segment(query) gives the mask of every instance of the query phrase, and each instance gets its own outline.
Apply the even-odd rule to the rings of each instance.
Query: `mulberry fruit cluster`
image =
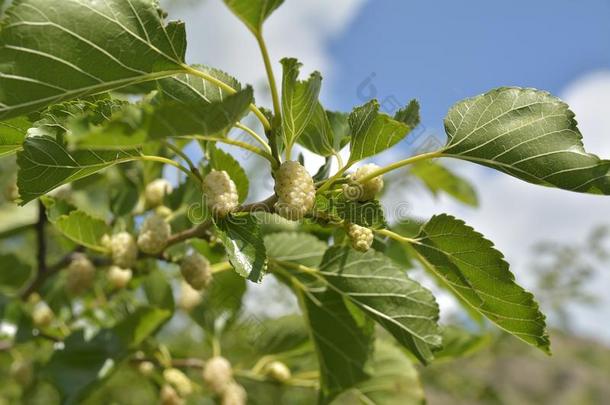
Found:
[[[373,231],[368,228],[364,227],[354,224],[350,224],[348,227],[347,232],[350,239],[352,247],[356,250],[363,252],[365,252],[369,250],[371,246],[374,239]]]
[[[237,189],[235,184],[226,171],[221,171],[213,170],[205,176],[203,183],[203,189],[207,199],[208,206],[214,215],[218,217],[224,217],[226,216],[237,208],[239,202]]]
[[[94,280],[95,272],[95,267],[85,255],[77,255],[72,260],[67,269],[67,282],[66,286],[69,293],[76,295],[81,294],[90,288]]]
[[[184,400],[180,397],[176,391],[172,386],[168,384],[164,384],[160,391],[159,397],[161,405],[184,405]]]
[[[378,170],[379,166],[372,164],[367,164],[355,170],[357,171],[350,176],[353,183],[344,185],[343,188],[343,192],[347,199],[361,201],[369,201],[375,199],[375,197],[383,188],[384,183],[382,176],[375,177],[363,183],[359,180]]]
[[[313,208],[315,200],[315,186],[312,178],[303,166],[297,162],[293,161],[287,161],[282,163],[276,174],[275,185],[275,190],[278,200],[275,205],[275,209],[278,214],[286,219],[295,220],[302,219],[304,215]]]
[[[171,227],[161,215],[153,214],[146,219],[142,225],[137,241],[137,245],[142,252],[149,254],[157,254],[163,250],[171,234]]]
[[[134,237],[129,232],[120,232],[111,237],[108,243],[108,247],[110,248],[112,257],[113,264],[124,269],[128,269],[134,266],[137,260],[138,254],[138,248]]]
[[[212,280],[212,275],[209,261],[204,257],[198,253],[194,252],[186,255],[181,262],[180,271],[185,281],[195,290],[201,290],[207,287]]]
[[[38,301],[35,305],[32,312],[32,320],[35,327],[44,329],[49,326],[52,322],[54,318],[53,312],[46,302],[42,301]]]
[[[179,300],[178,304],[180,308],[186,311],[190,311],[202,302],[202,297],[201,293],[193,288],[184,280],[181,284]]]
[[[150,183],[146,186],[144,194],[146,203],[147,206],[153,208],[163,205],[165,196],[169,195],[173,191],[173,187],[171,185],[167,180],[163,179],[156,179]]]

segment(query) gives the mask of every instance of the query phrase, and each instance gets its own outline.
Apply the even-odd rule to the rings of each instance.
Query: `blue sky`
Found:
[[[456,101],[506,84],[545,89],[557,94],[573,78],[589,71],[610,67],[610,0],[589,0],[581,2],[570,0],[519,0],[507,2],[483,0],[455,1],[413,1],[375,0],[367,3],[343,35],[329,43],[329,50],[334,58],[338,74],[324,95],[333,107],[344,110],[363,102],[357,91],[359,85],[374,73],[374,84],[381,99],[393,95],[403,102],[414,96],[422,103],[422,119],[426,126],[440,128],[447,109]]]

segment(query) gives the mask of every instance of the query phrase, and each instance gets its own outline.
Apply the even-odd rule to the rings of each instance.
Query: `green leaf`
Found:
[[[305,292],[297,289],[302,309],[308,323],[318,358],[320,370],[320,383],[319,404],[328,404],[340,393],[368,379],[370,374],[367,366],[373,350],[374,332],[374,325],[370,319],[359,314],[357,309],[348,307],[341,295],[330,289],[323,292]]]
[[[442,331],[443,339],[443,348],[435,353],[436,360],[443,359],[454,359],[467,356],[484,347],[486,347],[492,342],[492,335],[488,333],[486,334],[475,334],[463,328],[451,325],[443,327]]]
[[[437,324],[439,311],[438,306],[431,292],[406,276],[405,270],[384,255],[371,250],[365,253],[358,252],[346,246],[333,246],[327,251],[320,266],[320,273],[333,289],[356,306],[390,332],[400,343],[406,347],[423,363],[427,363],[433,359],[432,351],[441,345],[440,331]]]
[[[7,294],[12,294],[18,292],[30,278],[32,274],[32,270],[31,266],[25,263],[13,254],[0,254],[0,292]]]
[[[336,127],[340,125],[339,121],[341,116],[339,113],[332,113],[325,111],[321,104],[317,102],[313,116],[309,123],[305,128],[302,134],[298,139],[298,143],[314,153],[322,156],[327,157],[337,154],[349,141],[349,135],[348,130],[344,131],[339,128],[335,131],[329,118],[333,116],[333,122]]]
[[[260,321],[260,333],[253,342],[253,344],[257,351],[262,354],[269,354],[286,352],[308,343],[309,339],[309,331],[303,317],[299,315],[289,315],[278,318]]]
[[[341,194],[330,198],[320,194],[316,196],[314,209],[320,213],[324,213],[330,221],[350,223],[374,229],[384,228],[388,226],[384,216],[384,211],[378,200],[363,202],[348,200]]]
[[[409,173],[421,180],[430,192],[436,197],[441,192],[446,193],[462,203],[472,206],[478,206],[478,200],[476,191],[470,182],[454,173],[444,166],[438,163],[431,161],[418,162],[410,166]]]
[[[267,235],[264,240],[269,258],[281,261],[297,263],[310,267],[317,267],[320,263],[328,245],[311,234],[292,232],[279,232],[269,235]]]
[[[173,296],[172,288],[165,275],[164,272],[157,268],[155,268],[152,272],[145,277],[142,283],[143,288],[149,303],[152,306],[168,310],[173,312],[175,308],[175,304]]]
[[[246,280],[235,272],[231,271],[222,271],[214,274],[213,282],[204,295],[201,303],[188,314],[203,328],[210,333],[218,333],[218,320],[226,328],[236,321],[240,314],[243,297],[247,289]]]
[[[86,150],[77,150],[71,153],[63,145],[52,138],[45,136],[40,137],[28,137],[23,144],[23,150],[18,153],[17,160],[19,167],[18,184],[22,205],[45,194],[62,185],[88,176],[115,164],[139,159],[141,155],[137,150],[98,151]]]
[[[318,97],[320,90],[322,78],[318,72],[314,72],[307,81],[299,81],[298,78],[301,65],[296,59],[290,58],[285,58],[281,61],[283,68],[282,95],[282,135],[286,146],[292,146],[302,134],[314,116],[318,105]]]
[[[81,403],[89,392],[104,381],[116,370],[119,363],[148,336],[152,334],[162,325],[166,322],[170,315],[169,311],[148,307],[141,307],[129,315],[113,328],[102,330],[91,339],[86,339],[82,330],[73,333],[64,340],[64,350],[55,350],[50,360],[42,369],[42,375],[58,389],[62,397],[62,403],[69,404]]]
[[[210,164],[211,168],[221,171],[225,171],[235,183],[239,196],[239,202],[242,203],[247,198],[249,190],[249,180],[244,169],[241,166],[237,160],[230,154],[218,148],[211,144],[208,148]]]
[[[545,319],[532,295],[514,282],[514,276],[509,270],[509,266],[499,251],[495,250],[492,243],[463,222],[451,216],[444,214],[432,217],[422,228],[413,247],[419,254],[429,270],[443,280],[453,292],[479,312],[501,328],[522,340],[548,353],[550,343],[546,330]]]
[[[405,123],[409,128],[413,129],[420,124],[420,107],[418,101],[414,99],[409,102],[409,104],[395,113],[394,119],[401,122]]]
[[[349,122],[351,137],[350,155],[349,162],[356,162],[363,159],[377,154],[389,148],[404,138],[413,129],[403,122],[393,119],[389,116],[379,112],[379,104],[376,99],[371,101],[359,107],[355,108],[349,117]]]
[[[21,149],[24,140],[28,130],[32,125],[28,119],[24,117],[18,117],[6,121],[0,122],[0,157],[6,156],[16,152]]]
[[[241,276],[255,282],[261,282],[267,267],[267,258],[260,225],[255,217],[250,214],[239,214],[220,219],[215,222],[217,235],[219,239],[225,247],[230,263]]]
[[[65,0],[61,2],[61,13],[57,8],[57,3],[41,0],[22,0],[14,3],[5,13],[0,34],[0,46],[3,50],[0,60],[0,118],[4,119],[35,111],[49,105],[70,99],[99,93],[144,81],[156,79],[184,71],[183,63],[186,44],[184,24],[179,22],[165,23],[155,0],[118,0],[96,1]]]
[[[284,0],[224,0],[225,3],[229,8],[248,28],[255,36],[261,35],[262,27],[265,20],[282,4]]]
[[[102,220],[91,216],[83,211],[74,210],[66,215],[61,215],[52,221],[53,225],[65,236],[78,244],[100,252],[107,252],[108,250],[102,243],[102,237],[106,234],[111,234],[111,228]]]
[[[513,88],[499,88],[482,95],[459,102],[451,108],[445,120],[445,128],[449,138],[442,155],[463,159],[491,167],[523,180],[536,184],[552,186],[571,191],[599,194],[610,194],[610,161],[600,159],[595,155],[586,153],[573,113],[565,103],[546,92],[533,89]]]
[[[332,405],[368,404],[399,405],[425,404],[424,391],[417,371],[412,362],[397,348],[386,342],[378,340],[375,345],[375,351],[371,367],[372,371],[371,377],[343,393],[333,401]]]

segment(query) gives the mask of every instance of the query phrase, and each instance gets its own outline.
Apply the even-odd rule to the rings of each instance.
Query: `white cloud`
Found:
[[[277,80],[281,80],[281,72],[279,60],[284,57],[296,57],[304,64],[303,75],[318,69],[327,81],[332,80],[334,63],[327,49],[328,42],[343,31],[357,14],[365,0],[333,0],[332,4],[324,0],[308,0],[306,1],[287,1],[273,13],[265,25],[264,32]],[[247,29],[226,7],[221,0],[209,0],[187,7],[175,7],[171,9],[170,17],[185,20],[189,42],[187,58],[189,63],[201,63],[220,68],[234,75],[242,82],[253,84],[257,90],[258,102],[270,103],[265,89],[266,78],[263,64],[256,41]]]

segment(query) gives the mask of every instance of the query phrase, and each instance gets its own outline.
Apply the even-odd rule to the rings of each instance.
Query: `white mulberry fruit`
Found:
[[[79,254],[73,258],[67,269],[67,282],[66,286],[69,293],[76,295],[78,295],[89,289],[93,284],[95,273],[95,267],[87,257]]]
[[[204,381],[214,393],[222,395],[227,388],[233,381],[232,367],[229,361],[222,357],[218,356],[209,359],[205,364],[202,375]]]
[[[363,252],[369,251],[374,239],[374,235],[371,229],[354,224],[350,224],[348,227],[347,232],[351,240],[352,247],[356,250]]]
[[[111,266],[108,271],[107,278],[110,283],[114,288],[118,289],[122,289],[126,287],[132,277],[132,269],[124,269],[118,266]]]
[[[287,381],[291,378],[291,372],[289,368],[283,363],[278,361],[273,361],[266,366],[265,370],[265,374],[270,378],[278,382],[283,383]]]
[[[302,219],[304,215],[312,209],[314,205],[316,192],[314,183],[312,178],[303,166],[297,162],[293,161],[287,161],[282,163],[276,174],[275,185],[275,190],[278,200],[275,205],[275,209],[278,214],[286,219],[295,220]]]
[[[171,234],[171,228],[164,218],[158,215],[154,214],[146,219],[142,225],[137,241],[137,245],[142,252],[149,254],[157,254],[163,250]]]
[[[202,297],[201,293],[190,286],[187,282],[183,281],[181,285],[180,295],[179,300],[178,306],[186,311],[190,311],[202,302]]]
[[[108,244],[111,251],[113,263],[117,266],[125,269],[133,267],[137,261],[138,249],[135,239],[129,232],[121,232],[112,236]]]
[[[227,387],[223,393],[221,399],[221,405],[245,405],[247,402],[247,393],[245,389],[239,384],[233,381],[227,386]]]
[[[168,368],[163,371],[163,376],[166,382],[173,386],[181,397],[189,396],[193,391],[192,381],[180,370],[175,368]]]
[[[156,179],[150,183],[146,186],[144,194],[146,203],[147,206],[153,208],[163,205],[165,196],[169,195],[173,190],[172,185],[165,179]]]
[[[224,217],[226,216],[237,208],[239,203],[239,198],[236,186],[235,184],[226,171],[221,171],[213,170],[205,176],[203,183],[203,189],[207,199],[207,205],[215,216],[220,217]]]
[[[180,269],[182,275],[184,279],[190,286],[196,290],[201,290],[207,287],[212,282],[212,275],[209,261],[198,253],[195,252],[188,254],[182,259]]]
[[[35,304],[32,314],[32,320],[35,327],[44,329],[50,325],[54,318],[53,312],[46,302],[40,301]]]
[[[381,168],[374,164],[367,164],[357,169],[355,173],[350,176],[351,180],[357,184],[347,184],[343,186],[343,190],[345,197],[351,200],[363,201],[367,201],[375,199],[375,197],[383,188],[384,183],[382,176],[375,177],[363,183],[358,181]]]
[[[181,405],[185,402],[183,400],[172,386],[168,384],[164,384],[160,391],[160,401],[161,405]]]

